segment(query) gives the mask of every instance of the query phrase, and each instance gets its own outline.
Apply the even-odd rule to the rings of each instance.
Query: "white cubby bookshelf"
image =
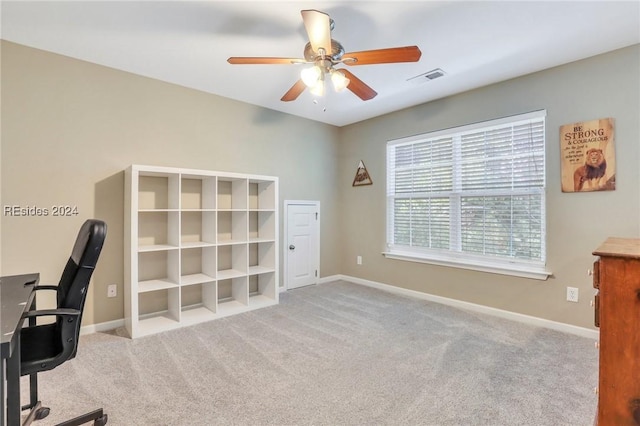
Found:
[[[278,281],[278,177],[154,166],[132,165],[125,172],[125,325],[131,339],[277,304],[279,300]]]

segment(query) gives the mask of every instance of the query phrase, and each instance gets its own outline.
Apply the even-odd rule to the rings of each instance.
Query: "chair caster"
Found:
[[[108,418],[107,414],[104,414],[104,415],[94,421],[94,426],[103,426],[107,424]]]
[[[50,409],[47,407],[41,407],[37,409],[35,413],[35,420],[39,420],[43,419],[49,415],[50,413]]]

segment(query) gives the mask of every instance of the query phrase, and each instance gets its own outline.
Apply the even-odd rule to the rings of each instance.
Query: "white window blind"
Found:
[[[387,142],[387,255],[426,260],[438,260],[457,264],[463,267],[480,266],[485,270],[497,268],[503,270],[532,272],[545,274],[545,111],[530,113]]]

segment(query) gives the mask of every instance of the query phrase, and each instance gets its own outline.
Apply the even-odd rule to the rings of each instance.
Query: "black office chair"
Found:
[[[32,303],[32,310],[27,312],[25,318],[29,318],[29,326],[22,328],[20,337],[21,341],[21,376],[30,375],[30,404],[22,407],[23,410],[31,410],[23,425],[27,425],[48,415],[50,410],[38,401],[37,373],[50,370],[75,357],[77,350],[82,316],[89,284],[106,236],[106,224],[99,220],[87,220],[81,227],[71,254],[58,285],[35,286],[33,294],[42,290],[53,290],[57,292],[57,309],[43,310],[33,310],[36,304]],[[59,424],[58,426],[77,426],[93,420],[96,426],[107,424],[107,416],[101,408]],[[36,317],[56,316],[56,321],[50,324],[36,325]]]

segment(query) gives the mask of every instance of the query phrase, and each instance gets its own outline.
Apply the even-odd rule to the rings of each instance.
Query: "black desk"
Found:
[[[5,409],[6,411],[6,426],[19,425],[21,420],[20,399],[20,342],[19,338],[23,315],[32,303],[33,294],[33,287],[39,282],[39,273],[0,277],[0,364],[0,426],[5,426]],[[7,395],[4,394],[5,374],[5,362],[6,369]]]

